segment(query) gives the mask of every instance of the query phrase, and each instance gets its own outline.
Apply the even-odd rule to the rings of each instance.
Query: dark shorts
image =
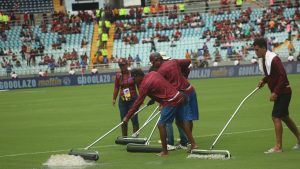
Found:
[[[160,112],[160,118],[158,123],[161,124],[166,125],[164,124],[171,123],[174,121],[174,120],[176,116],[177,110],[177,106],[166,106],[168,107],[163,107]]]
[[[291,93],[287,94],[280,94],[277,98],[277,99],[274,103],[272,113],[272,117],[276,117],[278,118],[285,117],[289,115],[289,105],[291,98]]]
[[[194,91],[188,95],[187,98],[187,103],[180,106],[177,111],[178,111],[177,115],[176,120],[181,120],[185,121],[198,120],[199,118],[198,104],[196,92]]]
[[[137,98],[138,97],[132,97],[130,101],[124,101],[123,99],[119,98],[119,102],[118,104],[120,112],[120,117],[122,121],[123,119],[130,109],[134,103]],[[138,115],[136,115],[131,118],[132,123],[134,126],[138,126],[139,124],[138,119]]]

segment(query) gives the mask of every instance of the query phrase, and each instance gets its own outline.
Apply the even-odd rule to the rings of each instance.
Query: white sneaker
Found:
[[[167,150],[169,151],[176,150],[176,147],[172,145],[167,144],[169,145],[167,145]]]
[[[183,146],[183,145],[179,143],[179,144],[176,145],[176,149],[182,149],[187,150],[187,146]]]
[[[294,145],[292,149],[296,150],[300,150],[300,144],[296,144],[295,147]]]
[[[272,148],[264,152],[266,154],[279,153],[283,152],[282,151],[282,149],[278,150],[275,150],[275,148]]]

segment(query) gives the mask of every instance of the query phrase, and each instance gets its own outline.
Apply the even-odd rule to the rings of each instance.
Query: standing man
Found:
[[[8,78],[11,74],[13,66],[10,62],[8,62],[5,67],[6,69],[7,76]]]
[[[275,129],[276,142],[274,147],[270,149],[265,152],[265,154],[282,152],[282,136],[283,132],[282,121],[284,122],[295,136],[297,140],[297,144],[292,149],[300,149],[300,135],[297,127],[293,120],[289,116],[289,105],[291,98],[292,93],[286,73],[282,63],[280,59],[276,53],[271,52],[267,50],[267,43],[266,39],[262,38],[257,38],[259,39],[255,39],[253,44],[255,52],[259,59],[258,64],[259,62],[259,69],[266,76],[258,82],[258,87],[263,87],[267,83],[269,88],[271,92],[270,101],[274,102],[272,113],[272,118]]]
[[[128,61],[124,58],[120,58],[118,64],[120,68],[120,72],[117,73],[116,76],[114,88],[113,98],[112,103],[114,107],[115,105],[117,97],[119,93],[119,99],[118,103],[120,114],[121,120],[124,120],[123,119],[137,98],[136,84],[133,77],[132,76],[128,69]],[[138,115],[136,115],[131,119],[133,128],[133,132],[134,134],[137,130],[138,132],[139,126]],[[127,123],[121,126],[122,132],[122,136],[125,137],[128,135],[128,127]]]
[[[35,20],[34,13],[31,12],[29,15],[30,21],[30,25],[35,25]]]
[[[161,114],[160,119],[158,123],[158,128],[160,133],[160,137],[162,146],[162,151],[157,155],[162,156],[167,156],[168,154],[166,138],[167,137],[166,128],[166,123],[172,122],[177,114],[177,110],[179,106],[183,103],[185,99],[183,94],[176,89],[158,73],[154,71],[152,71],[145,75],[141,69],[132,69],[131,73],[139,87],[139,95],[137,99],[129,111],[126,115],[123,120],[124,123],[127,123],[132,116],[138,109],[143,102],[146,96],[149,96],[153,100],[161,104],[162,107],[160,113]]]
[[[208,0],[205,0],[205,13],[208,13],[209,9],[209,7]]]
[[[156,48],[155,43],[153,38],[152,37],[150,42],[151,44],[151,48],[150,52],[154,51],[155,52],[156,52]]]

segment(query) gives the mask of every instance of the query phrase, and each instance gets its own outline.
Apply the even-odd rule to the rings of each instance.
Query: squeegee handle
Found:
[[[123,121],[117,125],[110,130],[106,133],[100,137],[88,146],[83,149],[87,150],[88,149],[98,142],[106,136],[115,130],[124,123]],[[135,112],[133,116],[137,114],[149,105],[146,105],[144,106],[137,111]]]
[[[158,105],[147,119],[145,123],[143,124],[146,125],[146,123],[147,123],[152,120],[151,117],[153,117],[154,113],[156,112],[159,107]]]
[[[160,119],[160,115],[156,122],[147,140],[145,144],[145,145],[149,145],[150,139],[152,136],[158,123]],[[157,114],[161,112],[159,110],[159,112]],[[153,116],[153,118],[154,118],[154,117]]]
[[[154,115],[155,111],[160,107],[158,106],[152,113],[145,122],[139,129],[139,130],[132,134],[132,137],[137,137],[135,136],[139,135],[139,133],[149,122],[153,120],[153,118],[157,116],[160,112],[158,112],[155,114]]]
[[[112,132],[124,123],[125,122],[122,122],[120,123],[116,126],[110,130],[106,133],[96,140],[91,144],[85,148],[84,149],[86,150],[93,146],[95,144],[106,136]]]
[[[245,101],[256,92],[259,88],[258,86],[257,88],[256,88],[249,94],[244,98],[237,108],[228,121],[224,127],[215,140],[210,148],[211,151],[214,147],[214,146],[227,127],[238,111]]]

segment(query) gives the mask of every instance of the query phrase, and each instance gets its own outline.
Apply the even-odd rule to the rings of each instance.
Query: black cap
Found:
[[[163,59],[160,53],[158,52],[153,52],[155,53],[151,53],[149,57],[150,62],[154,62],[156,59],[160,59],[163,60]]]

